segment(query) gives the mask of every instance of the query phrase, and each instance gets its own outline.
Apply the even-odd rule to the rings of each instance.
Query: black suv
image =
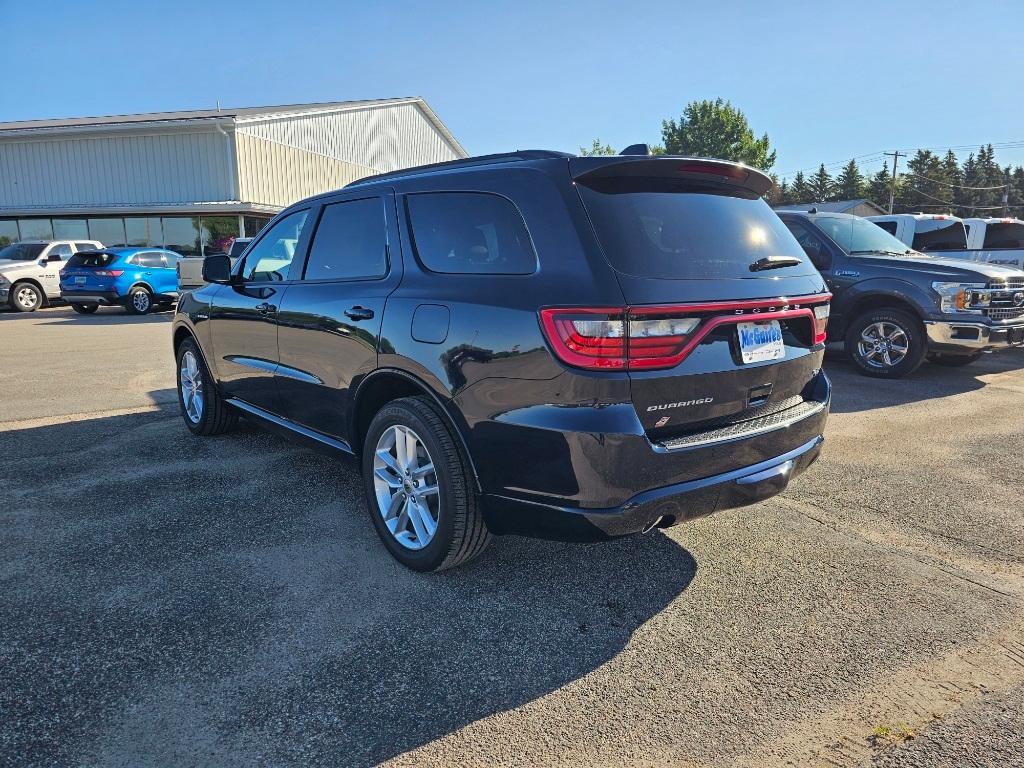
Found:
[[[818,457],[831,387],[821,368],[829,301],[823,280],[781,221],[760,198],[771,182],[761,172],[721,161],[639,156],[587,158],[546,151],[526,151],[427,166],[366,178],[339,191],[298,202],[269,223],[232,268],[226,256],[210,256],[203,265],[207,286],[183,296],[172,328],[182,413],[189,430],[202,436],[224,432],[240,413],[361,460],[371,518],[385,545],[400,562],[419,571],[451,567],[479,554],[493,534],[518,533],[572,540],[596,540],[669,526],[705,513],[751,503],[776,494]]]
[[[925,359],[946,366],[962,366],[977,360],[983,353],[1024,345],[1024,273],[1016,268],[952,258],[933,257],[913,250],[871,221],[847,214],[787,211],[778,213],[822,274],[834,296],[832,304],[833,313],[828,330],[829,340],[844,340],[846,354],[862,373],[873,377],[898,378],[915,371]]]

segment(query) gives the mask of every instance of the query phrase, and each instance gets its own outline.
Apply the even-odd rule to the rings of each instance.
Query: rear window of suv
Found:
[[[916,221],[915,234],[913,240],[913,248],[920,251],[929,250],[963,250],[967,249],[966,230],[964,224],[960,221],[936,219],[932,220],[924,219]]]
[[[441,273],[526,275],[536,272],[537,258],[523,218],[513,203],[506,198],[489,193],[436,192],[411,194],[405,198],[416,252],[421,262],[428,270]]]
[[[91,267],[100,268],[108,266],[114,262],[118,257],[117,255],[108,253],[101,253],[79,252],[71,257],[68,262],[67,267],[71,268],[80,267]]]
[[[794,237],[767,204],[759,198],[738,197],[719,188],[682,182],[677,179],[624,177],[592,180],[577,186],[606,257],[616,271],[636,277],[670,279],[773,277],[812,274],[815,270]],[[751,271],[750,266],[760,259],[771,256],[788,256],[799,260],[801,264],[759,273]]]

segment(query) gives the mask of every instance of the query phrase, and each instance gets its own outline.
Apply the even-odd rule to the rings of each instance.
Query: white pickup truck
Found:
[[[48,301],[60,298],[60,271],[75,252],[104,248],[101,242],[86,240],[79,241],[63,240],[50,241],[25,241],[13,243],[0,250],[0,306],[8,305],[16,311],[31,312],[45,306]]]
[[[866,217],[916,251],[947,257],[1024,268],[1024,221],[1011,218],[971,218],[963,219],[950,215],[916,213]]]
[[[205,257],[197,256],[181,257],[177,262],[177,270],[179,291],[191,290],[205,285],[202,275],[202,267]],[[253,238],[235,238],[230,247],[228,253],[233,267],[238,257]]]

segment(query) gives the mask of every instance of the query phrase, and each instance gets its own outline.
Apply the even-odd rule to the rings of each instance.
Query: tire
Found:
[[[24,312],[34,312],[43,306],[43,293],[35,284],[23,281],[15,283],[11,288],[9,296],[10,305],[15,311]]]
[[[74,303],[70,305],[76,313],[83,314],[94,314],[98,309],[98,304],[88,304]]]
[[[965,366],[977,361],[982,355],[979,353],[963,355],[959,355],[942,353],[937,353],[928,356],[929,362],[948,367],[960,367]]]
[[[145,315],[150,313],[154,306],[152,293],[148,289],[143,286],[136,286],[130,290],[125,302],[125,307],[128,313],[135,315]]]
[[[434,403],[424,395],[399,399],[386,404],[372,419],[363,445],[362,466],[367,503],[374,526],[384,545],[395,559],[410,569],[423,572],[440,571],[466,563],[484,551],[491,538],[483,518],[467,459]],[[398,442],[403,430],[415,439],[415,460],[404,460]],[[415,466],[433,466],[433,471],[416,478]],[[392,464],[383,463],[378,454],[378,447],[387,452]],[[415,470],[403,476],[399,471],[411,465]],[[434,493],[420,494],[420,488],[426,489],[436,488]],[[428,537],[420,537],[423,530],[429,531]],[[407,500],[410,496],[416,500],[410,505]],[[389,519],[385,510],[394,510]],[[429,533],[431,523],[435,531]]]
[[[209,436],[222,434],[237,426],[238,415],[225,403],[219,392],[194,339],[186,339],[181,344],[176,353],[177,371],[177,388],[179,404],[183,420],[190,431],[197,436]],[[191,383],[198,382],[200,398],[197,409],[194,397],[187,400],[190,391],[194,393],[194,385],[186,392],[186,382]],[[194,363],[194,368],[187,359],[189,355]],[[183,366],[190,372],[183,371]]]
[[[925,330],[920,320],[903,310],[892,308],[882,308],[869,311],[854,319],[848,328],[845,338],[845,352],[859,372],[870,377],[896,379],[909,375],[921,365],[927,352]]]

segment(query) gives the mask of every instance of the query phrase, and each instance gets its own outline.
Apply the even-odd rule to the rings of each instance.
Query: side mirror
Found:
[[[205,257],[202,266],[202,277],[205,282],[221,284],[228,284],[232,281],[231,274],[231,262],[229,257],[225,255],[219,254]]]

